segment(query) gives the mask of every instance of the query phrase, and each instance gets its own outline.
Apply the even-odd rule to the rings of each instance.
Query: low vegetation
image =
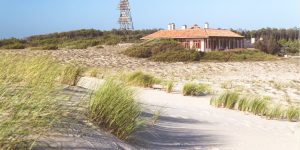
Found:
[[[280,39],[279,44],[284,47],[284,53],[291,54],[298,54],[299,56],[300,52],[300,43],[299,39],[297,40],[287,40],[283,39],[285,40],[281,40]]]
[[[235,61],[260,61],[273,60],[277,58],[273,55],[267,54],[258,50],[251,50],[239,49],[235,49],[237,50],[223,51],[215,51],[204,53],[202,54],[201,61],[218,61],[222,62]]]
[[[89,117],[91,121],[100,126],[105,128],[112,133],[121,139],[125,140],[129,138],[132,133],[141,125],[141,121],[138,119],[141,113],[141,109],[139,105],[135,100],[134,91],[129,88],[125,85],[120,82],[117,82],[111,79],[103,84],[92,96],[89,105],[88,111]]]
[[[166,62],[181,62],[204,61],[218,61],[222,62],[235,61],[259,61],[272,60],[276,59],[276,57],[258,50],[254,50],[238,49],[227,51],[215,51],[203,53],[198,52],[194,50],[190,50],[182,48],[179,43],[173,40],[149,40],[151,41],[146,41],[140,44],[137,44],[129,48],[122,53],[128,56],[139,58],[147,58],[153,61]]]
[[[130,85],[144,87],[151,87],[155,84],[158,83],[160,83],[160,80],[152,75],[144,73],[140,71],[136,71],[138,72],[133,72],[126,75],[125,76],[124,78],[125,82],[129,84]]]
[[[20,49],[29,48],[35,50],[55,50],[64,48],[71,49],[85,49],[91,47],[103,48],[101,45],[115,45],[119,43],[126,42],[139,42],[142,37],[157,31],[158,30],[145,30],[125,31],[127,32],[117,30],[107,31],[103,31],[91,29],[78,30],[67,32],[47,34],[45,35],[39,35],[33,36],[23,39],[17,39],[15,38],[0,40],[0,49]]]
[[[173,40],[149,40],[151,41],[146,41],[140,44],[137,44],[126,50],[122,53],[124,54],[131,57],[142,58],[147,58],[154,61],[169,62],[182,62],[195,61],[199,61],[200,59],[200,53],[193,50],[189,50],[182,48],[181,47],[179,43]]]
[[[203,95],[208,94],[212,91],[211,90],[209,86],[209,85],[202,84],[190,83],[186,83],[183,88],[182,91],[184,96],[199,96]]]
[[[210,104],[216,107],[226,108],[231,109],[236,109],[240,111],[249,112],[255,115],[264,116],[271,119],[286,119],[290,121],[300,121],[300,108],[292,106],[285,108],[279,105],[273,105],[269,102],[269,98],[264,97],[250,96],[252,95],[243,96],[240,94],[236,92],[231,92],[229,91],[224,93],[219,96],[213,97],[210,102]]]

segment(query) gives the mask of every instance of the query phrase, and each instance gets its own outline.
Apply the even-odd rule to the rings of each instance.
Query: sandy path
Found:
[[[300,142],[297,138],[298,134],[295,133],[297,123],[281,121],[268,120],[255,116],[245,114],[241,112],[214,108],[209,105],[209,97],[185,97],[178,94],[168,94],[162,91],[148,90],[141,90],[139,94],[140,96],[140,100],[148,109],[149,114],[145,112],[144,117],[152,117],[151,113],[156,110],[162,109],[160,120],[158,124],[153,126],[149,126],[149,130],[137,132],[137,138],[140,146],[147,149],[190,149],[235,150],[284,150],[299,150],[300,146],[296,144]]]
[[[39,138],[38,145],[33,148],[35,150],[76,150],[98,150],[103,149],[112,150],[135,149],[135,148],[118,139],[114,136],[91,124],[88,120],[85,114],[86,112],[84,107],[81,103],[85,101],[89,95],[89,91],[86,89],[78,87],[68,87],[62,91],[62,96],[68,99],[64,105],[66,110],[67,110],[68,114],[61,119],[60,123],[56,124],[52,129],[50,133],[45,137]]]

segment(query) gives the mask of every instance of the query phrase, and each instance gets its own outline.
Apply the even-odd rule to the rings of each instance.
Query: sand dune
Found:
[[[299,128],[297,123],[281,121],[269,120],[257,116],[246,114],[242,112],[228,110],[215,108],[209,105],[210,96],[202,97],[185,97],[179,94],[168,94],[162,91],[157,91],[148,89],[140,90],[140,102],[143,103],[149,114],[144,114],[145,117],[150,117],[150,114],[158,110],[162,111],[160,120],[158,124],[154,126],[148,126],[149,130],[139,132],[137,138],[140,144],[139,145],[147,149],[187,149],[236,150],[265,150],[269,149],[276,150],[300,150]]]

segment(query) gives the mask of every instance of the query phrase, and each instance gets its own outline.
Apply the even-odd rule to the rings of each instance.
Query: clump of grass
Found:
[[[221,85],[221,88],[226,89],[232,89],[233,88],[233,84],[232,81],[225,81],[227,82],[223,82]]]
[[[296,107],[292,106],[288,107],[287,109],[283,109],[280,105],[271,106],[269,102],[272,99],[269,97],[254,97],[254,98],[248,95],[248,96],[241,97],[239,93],[235,92],[226,92],[219,96],[215,96],[211,98],[210,103],[210,105],[217,107],[222,107],[232,109],[236,109],[240,111],[249,112],[254,114],[255,115],[265,116],[271,119],[287,119],[290,121],[299,121],[300,119],[300,109]]]
[[[208,94],[212,91],[211,90],[209,86],[210,85],[200,84],[190,83],[186,83],[184,86],[182,91],[184,96],[198,96]]]
[[[212,97],[210,101],[210,105],[217,107],[222,107],[222,103],[221,102],[218,98],[219,97],[213,96],[215,97]]]
[[[261,115],[263,116],[267,114],[268,110],[268,101],[264,99],[258,98],[256,98],[252,100],[250,101],[252,102],[248,103],[248,111],[249,111],[256,115]]]
[[[74,64],[68,64],[65,68],[62,74],[61,84],[62,82],[62,84],[66,84],[72,86],[76,85],[77,81],[79,77],[83,71],[83,68],[78,66]]]
[[[267,116],[271,119],[276,119],[274,118],[278,119],[282,119],[284,116],[284,112],[281,106],[279,105],[275,106],[273,106],[273,107],[269,109],[269,112]]]
[[[250,103],[248,98],[246,97],[241,98],[238,102],[238,106],[237,109],[241,111],[246,111],[250,108],[248,108],[249,104]]]
[[[167,81],[165,84],[165,86],[167,93],[171,93],[173,90],[174,86],[174,82],[172,81]]]
[[[97,68],[92,68],[89,72],[90,76],[93,77],[97,77],[98,73],[98,72]]]
[[[140,105],[135,101],[134,91],[130,89],[123,84],[110,79],[103,84],[92,96],[89,104],[88,111],[89,117],[91,121],[100,126],[105,127],[109,131],[121,139],[125,140],[129,138],[129,137],[139,126],[141,122],[140,122],[139,118],[141,111]]]
[[[222,107],[232,109],[234,109],[239,99],[239,94],[235,92],[226,92],[221,95],[222,96],[217,97],[213,97],[211,100],[211,104],[212,104],[217,107]]]
[[[296,107],[292,106],[290,106],[286,111],[286,116],[289,121],[299,121],[300,119],[300,109]]]
[[[158,79],[153,76],[149,74],[144,73],[140,71],[135,72],[131,73],[127,75],[126,74],[125,81],[130,85],[144,87],[151,87],[155,84],[160,82],[159,79]]]

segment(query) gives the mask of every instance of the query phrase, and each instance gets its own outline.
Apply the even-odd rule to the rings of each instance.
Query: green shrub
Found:
[[[26,47],[26,45],[21,43],[14,43],[14,44],[3,46],[2,49],[25,49]]]
[[[299,121],[300,119],[300,109],[296,107],[292,106],[290,106],[286,111],[286,116],[289,121]]]
[[[80,67],[74,64],[70,64],[66,66],[62,74],[61,84],[62,82],[62,84],[66,84],[71,86],[75,86],[79,77],[83,71],[83,68]]]
[[[129,48],[122,53],[124,54],[131,57],[142,58],[148,58],[154,61],[169,62],[179,62],[177,61],[183,62],[192,61],[196,61],[200,60],[200,53],[195,51],[196,50],[187,50],[181,47],[179,43],[179,42],[173,40],[169,40],[163,39],[165,40],[152,40],[146,41],[140,44],[137,44]]]
[[[158,82],[158,79],[157,79],[153,76],[152,75],[143,73],[144,72],[136,71],[138,72],[128,73],[130,74],[126,75],[125,80],[129,85],[145,87],[152,87],[154,84]]]
[[[183,91],[183,95],[186,96],[198,96],[208,94],[212,91],[211,90],[209,86],[204,84],[186,83],[188,84],[185,84],[182,91]]]
[[[199,61],[200,59],[200,53],[194,50],[178,50],[176,51],[168,51],[160,53],[151,57],[150,59],[154,61],[167,62],[184,62],[195,61]]]
[[[100,126],[105,127],[109,131],[121,139],[127,140],[131,134],[138,128],[141,122],[139,118],[141,111],[140,105],[136,102],[134,96],[134,92],[123,84],[112,80],[107,80],[92,96],[89,104],[88,111],[89,117],[91,121]]]
[[[252,50],[240,49],[236,49],[238,50],[222,51],[215,51],[204,53],[202,53],[201,61],[219,61],[223,62],[234,61],[259,61],[272,60],[276,59],[276,57],[265,53],[258,50]]]
[[[17,39],[15,38],[10,38],[12,39],[8,39],[0,40],[0,49],[23,49],[27,47],[26,43],[27,45],[26,41]]]

